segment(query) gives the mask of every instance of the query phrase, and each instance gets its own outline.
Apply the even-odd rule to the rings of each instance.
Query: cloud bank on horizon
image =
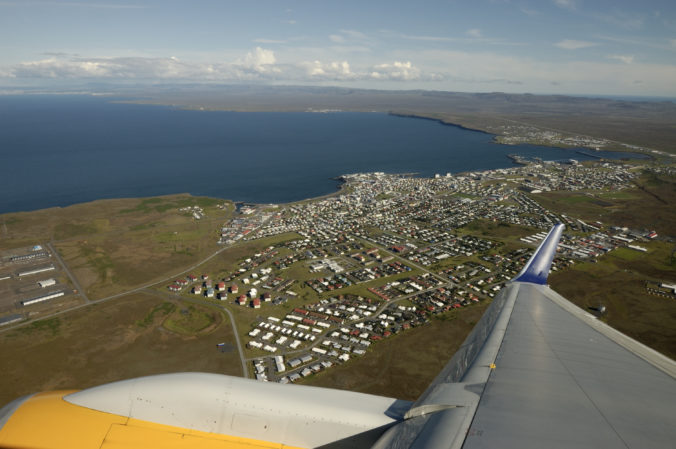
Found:
[[[0,0],[0,87],[36,86],[45,88],[83,85],[94,82],[115,83],[174,82],[207,83],[250,83],[328,85],[382,89],[418,89],[583,94],[676,96],[676,4],[668,0],[593,0],[503,0],[403,2],[391,1],[252,0],[246,2],[207,0],[195,3],[178,0],[98,0],[76,1],[46,0]]]

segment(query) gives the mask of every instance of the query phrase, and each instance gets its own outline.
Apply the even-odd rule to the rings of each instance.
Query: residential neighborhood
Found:
[[[573,160],[562,162],[531,162],[511,168],[425,178],[379,173],[342,175],[343,187],[336,195],[289,205],[244,206],[221,229],[219,243],[226,246],[273,239],[278,242],[240,259],[237,266],[213,281],[209,273],[178,279],[167,287],[176,293],[196,295],[242,311],[253,309],[241,323],[246,357],[257,380],[290,383],[364,355],[373,345],[396,334],[428,323],[433,316],[491,299],[520,270],[554,223],[567,224],[552,270],[562,270],[580,261],[592,260],[618,248],[646,251],[640,244],[659,237],[653,230],[636,230],[609,223],[593,222],[548,210],[538,200],[538,193],[559,191],[580,192],[595,202],[630,187],[637,172],[633,166],[618,162],[581,163]],[[472,223],[484,223],[532,231],[510,241],[485,236],[472,230]]]

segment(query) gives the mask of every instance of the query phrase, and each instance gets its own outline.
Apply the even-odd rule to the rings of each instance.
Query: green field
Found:
[[[105,200],[65,207],[32,212],[5,214],[0,219],[3,224],[3,232],[0,236],[0,250],[41,243],[52,242],[79,281],[86,294],[93,300],[126,291],[133,287],[156,281],[195,263],[217,250],[218,230],[225,220],[230,217],[234,209],[231,203],[216,199],[194,197],[187,195],[173,195],[159,198]],[[190,215],[178,210],[183,207],[201,205],[207,216],[198,222]],[[225,208],[216,208],[220,204],[226,204]]]
[[[163,322],[163,327],[174,332],[185,335],[192,336],[200,334],[206,334],[218,327],[224,318],[223,313],[211,307],[206,307],[198,305],[182,303],[178,309],[175,308],[172,314]]]
[[[673,244],[661,242],[651,242],[641,245],[648,248],[649,252],[643,253],[624,248],[619,249],[599,259],[598,263],[581,263],[568,270],[554,273],[550,276],[550,283],[553,289],[577,305],[588,310],[604,305],[607,311],[602,319],[615,328],[672,358],[676,357],[676,300],[650,295],[646,291],[645,284],[647,280],[676,282],[676,261],[671,258]]]
[[[41,391],[59,389],[80,389],[112,381],[159,373],[193,371],[241,375],[241,366],[237,352],[221,353],[215,345],[221,342],[235,343],[229,320],[220,319],[220,312],[201,306],[194,307],[195,318],[182,316],[180,311],[188,306],[145,293],[139,293],[84,308],[0,334],[0,378],[0,403],[6,403],[22,395]],[[203,312],[213,317],[209,332],[203,332],[207,328],[197,329],[205,323],[198,315]],[[171,331],[172,325],[166,325],[169,319],[181,330]]]
[[[660,235],[676,236],[676,180],[661,175],[645,174],[636,181],[637,188],[615,192],[595,192],[591,194],[559,191],[542,193],[530,196],[544,207],[553,211],[591,222],[599,221],[609,224],[641,229],[655,229]]]

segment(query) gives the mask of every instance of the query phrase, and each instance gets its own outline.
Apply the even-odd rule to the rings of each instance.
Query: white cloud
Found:
[[[232,54],[229,61],[219,61],[217,56],[212,55],[199,62],[177,57],[156,58],[134,57],[94,58],[55,53],[42,59],[13,65],[0,66],[0,77],[12,84],[33,78],[72,79],[133,80],[211,82],[280,82],[297,84],[318,83],[374,88],[429,88],[441,90],[462,90],[466,91],[497,90],[509,92],[527,91],[537,93],[588,93],[609,94],[621,92],[642,95],[675,95],[676,64],[650,64],[633,57],[631,53],[604,53],[603,60],[595,62],[565,61],[541,61],[525,57],[509,56],[502,52],[466,52],[427,48],[415,53],[415,64],[409,59],[410,55],[403,51],[392,55],[388,62],[370,64],[371,56],[352,53],[326,60],[321,59],[326,49],[304,49],[302,53],[277,53],[262,47],[256,47],[238,59]],[[643,81],[639,86],[635,80]]]
[[[186,64],[174,57],[166,58],[146,58],[134,57],[112,58],[76,58],[66,59],[53,57],[45,59],[18,64],[12,68],[12,72],[15,77],[26,78],[185,78],[198,75],[204,71],[204,67],[198,65]]]
[[[305,68],[307,75],[314,79],[320,79],[345,80],[358,78],[356,74],[352,73],[349,63],[347,61],[324,63],[317,61],[311,62],[304,62],[299,65]]]
[[[0,79],[5,78],[15,78],[16,76],[12,70],[6,68],[0,67]]]
[[[591,47],[599,44],[591,42],[574,40],[569,39],[565,39],[555,44],[557,47],[568,50],[573,50]]]
[[[671,47],[676,49],[676,39],[671,39],[670,38],[669,43]]]
[[[612,59],[620,61],[626,64],[630,64],[632,63],[634,59],[634,55],[611,55],[607,56],[608,59]]]
[[[482,37],[482,33],[481,30],[474,28],[475,29],[470,29],[465,33],[469,36],[473,38],[480,38]]]
[[[396,61],[391,64],[387,64],[387,63],[374,66],[370,72],[370,76],[372,79],[383,80],[391,80],[408,81],[418,79],[420,78],[420,70],[412,65],[410,61],[404,62]]]
[[[345,41],[345,37],[341,35],[333,34],[329,36],[329,38],[330,40],[335,43],[344,43]]]
[[[36,61],[32,61],[19,64],[11,71],[15,77],[57,78],[106,77],[112,76],[115,66],[114,62],[88,61],[82,61],[62,60],[53,57]]]
[[[232,63],[201,63],[181,60],[175,57],[159,58],[136,57],[96,58],[72,57],[52,57],[36,61],[26,62],[2,69],[4,77],[25,78],[63,78],[67,79],[82,78],[137,79],[188,79],[198,81],[223,80],[259,80],[278,75],[282,70],[276,65],[276,59],[272,51],[257,47],[252,51],[247,53],[245,57]]]
[[[279,71],[274,66],[276,59],[272,50],[263,49],[263,48],[257,46],[253,52],[248,52],[242,64],[240,64],[244,67],[255,71],[261,73]]]
[[[569,10],[573,11],[577,9],[576,1],[574,0],[554,0],[554,2],[558,7]]]

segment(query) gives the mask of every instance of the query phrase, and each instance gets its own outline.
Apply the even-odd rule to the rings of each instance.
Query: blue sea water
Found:
[[[331,178],[348,173],[379,171],[394,173],[417,173],[421,176],[505,167],[514,165],[507,155],[511,153],[548,160],[589,159],[575,151],[528,145],[508,146],[492,143],[492,135],[440,124],[434,121],[399,117],[378,113],[248,113],[181,110],[162,106],[116,103],[109,98],[82,96],[24,95],[20,96],[0,96],[0,213],[33,210],[108,198],[153,196],[183,192],[255,203],[283,203],[322,195],[336,191],[337,182]],[[604,153],[604,157],[626,157],[626,153]]]

